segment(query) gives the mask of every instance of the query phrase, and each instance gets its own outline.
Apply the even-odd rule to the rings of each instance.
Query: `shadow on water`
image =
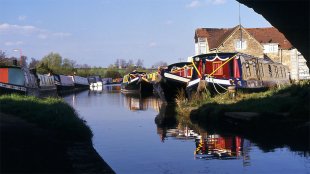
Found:
[[[174,129],[177,125],[177,121],[176,117],[177,113],[175,109],[175,104],[168,104],[164,102],[163,102],[160,107],[158,115],[155,118],[155,123],[157,126],[157,132],[159,135],[162,142],[164,142],[167,135],[167,131],[170,129]]]
[[[191,122],[197,125],[206,131],[210,133],[217,133],[223,135],[237,135],[241,137],[245,138],[256,144],[260,149],[266,152],[272,151],[277,148],[288,147],[292,151],[301,152],[305,154],[309,154],[310,150],[310,145],[309,134],[310,132],[308,123],[297,123],[293,121],[281,121],[277,119],[271,119],[267,120],[260,119],[249,122],[243,122],[232,120],[227,119],[223,119],[215,121],[213,120],[208,120],[200,121],[194,116],[196,115],[191,115],[190,118]]]
[[[253,124],[248,123],[244,124],[228,121],[215,122],[206,120],[202,121],[197,120],[194,115],[188,116],[182,116],[177,114],[174,104],[169,104],[163,103],[160,108],[159,113],[155,118],[155,122],[157,126],[157,133],[160,135],[162,143],[168,138],[183,140],[186,139],[195,139],[196,148],[194,151],[195,157],[199,159],[237,159],[241,157],[244,161],[244,165],[247,165],[248,152],[251,147],[251,144],[255,144],[258,148],[265,152],[271,152],[278,148],[288,148],[299,155],[310,157],[309,134],[309,127],[293,126],[294,123],[284,122],[260,122]]]

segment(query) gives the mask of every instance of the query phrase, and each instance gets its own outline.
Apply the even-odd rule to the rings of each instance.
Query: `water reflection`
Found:
[[[251,148],[251,143],[249,140],[242,138],[238,136],[221,136],[218,134],[207,134],[207,132],[205,132],[198,136],[195,140],[196,148],[194,152],[194,157],[197,159],[204,159],[208,160],[213,159],[227,160],[238,159],[242,158],[243,160],[243,166],[249,166],[250,164],[250,157],[249,152]]]
[[[143,111],[147,110],[151,108],[155,110],[157,112],[159,112],[159,109],[162,102],[159,98],[156,97],[151,95],[152,96],[143,96],[139,94],[121,94],[125,96],[124,98],[124,102],[128,110],[129,109],[131,111]]]
[[[119,93],[121,89],[121,86],[118,84],[114,85],[110,85],[94,86],[90,86],[89,95],[93,95],[105,93]]]
[[[160,108],[159,114],[155,117],[155,122],[157,126],[157,130],[162,142],[169,139],[185,141],[183,140],[194,140],[195,146],[194,155],[195,159],[203,159],[207,160],[218,159],[222,160],[241,159],[243,160],[243,166],[250,166],[250,152],[253,145],[258,147],[265,152],[271,152],[278,148],[282,148],[287,147],[296,154],[308,158],[310,157],[309,137],[307,133],[294,134],[294,138],[290,136],[292,133],[288,134],[286,129],[274,131],[268,130],[270,132],[262,131],[254,131],[248,132],[250,130],[244,130],[247,132],[240,131],[233,131],[227,127],[227,125],[218,124],[210,126],[210,123],[203,123],[195,121],[195,125],[189,116],[179,116],[175,110],[175,105],[168,105],[163,103]],[[282,136],[284,132],[286,136]]]
[[[303,134],[293,134],[295,138],[289,133],[280,128],[275,131],[243,131],[230,128],[224,124],[214,124],[205,120],[197,120],[192,117],[178,115],[176,111],[175,105],[163,103],[159,99],[152,96],[147,96],[125,95],[120,93],[119,86],[105,86],[107,87],[96,91],[92,90],[74,94],[65,97],[66,101],[71,104],[86,121],[91,128],[94,134],[93,142],[94,146],[99,153],[117,173],[269,173],[305,173],[310,169],[309,148],[305,142],[310,138]],[[282,169],[284,165],[287,169]]]

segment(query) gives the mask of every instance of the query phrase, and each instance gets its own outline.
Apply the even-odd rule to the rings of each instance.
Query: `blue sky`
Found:
[[[234,0],[0,0],[1,11],[0,20],[0,50],[5,51],[8,56],[12,56],[19,57],[18,53],[11,50],[18,48],[22,50],[22,54],[30,58],[40,59],[51,52],[59,53],[64,58],[68,58],[74,60],[79,64],[87,64],[93,66],[99,66],[106,67],[114,63],[116,59],[123,59],[127,60],[132,59],[135,63],[138,58],[144,60],[144,66],[149,67],[158,61],[164,61],[170,64],[186,58],[194,54],[194,32],[196,28],[230,28],[238,25],[238,10],[239,4]],[[270,23],[261,16],[245,6],[241,4],[241,22],[244,27],[271,27]]]

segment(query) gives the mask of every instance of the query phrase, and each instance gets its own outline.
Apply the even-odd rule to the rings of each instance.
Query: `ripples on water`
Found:
[[[95,148],[105,161],[118,173],[310,173],[310,168],[309,147],[303,146],[303,142],[309,141],[309,137],[299,137],[304,140],[282,140],[284,136],[271,135],[265,138],[265,133],[262,137],[258,132],[256,136],[248,136],[248,134],[226,132],[220,128],[210,130],[202,124],[193,124],[188,117],[181,117],[177,115],[174,105],[167,105],[154,96],[142,97],[138,95],[125,95],[120,93],[120,86],[104,86],[102,89],[86,91],[70,95],[64,97],[66,101],[72,105],[87,122],[94,134],[93,143]]]

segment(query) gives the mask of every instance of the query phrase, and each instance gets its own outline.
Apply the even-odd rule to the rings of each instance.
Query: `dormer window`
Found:
[[[264,49],[264,53],[278,53],[278,43],[265,43],[267,44],[263,44]]]
[[[207,52],[206,38],[198,38],[198,54],[206,54]]]
[[[238,39],[239,40],[235,40],[235,49],[238,50],[245,50],[247,48],[247,44],[246,40],[242,40]]]

